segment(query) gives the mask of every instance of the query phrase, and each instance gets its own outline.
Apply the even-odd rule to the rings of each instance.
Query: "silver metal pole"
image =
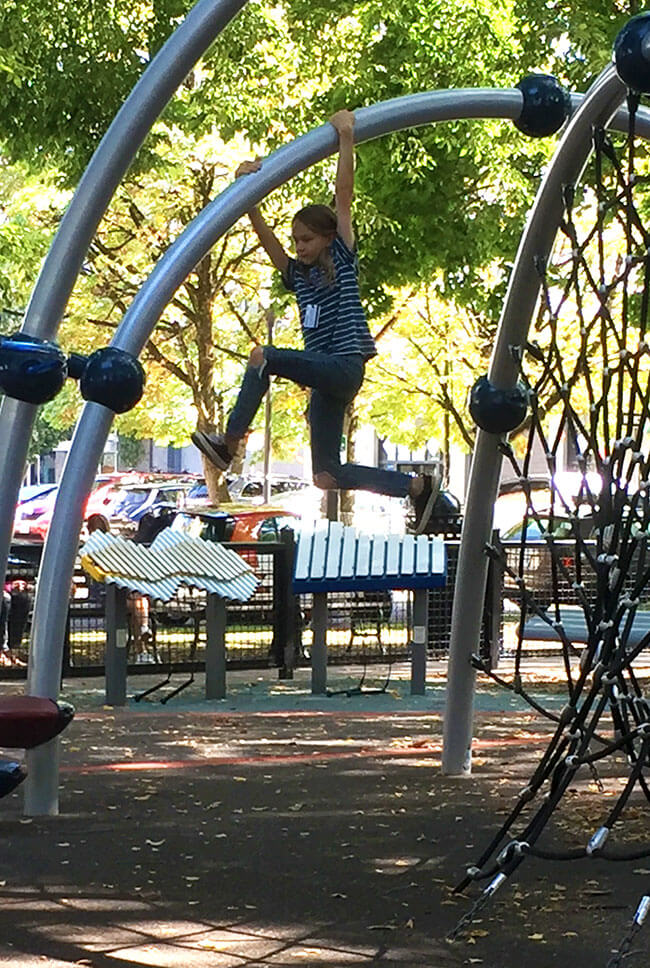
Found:
[[[562,187],[579,179],[591,150],[592,127],[607,124],[625,96],[625,87],[616,74],[614,66],[610,64],[601,74],[570,121],[544,177],[521,240],[507,291],[489,371],[489,379],[496,386],[502,388],[514,386],[518,370],[509,349],[524,343],[539,294],[540,280],[535,265],[535,258],[547,259],[554,242],[563,210]],[[479,430],[473,455],[457,572],[452,619],[443,738],[442,770],[448,775],[459,775],[470,772],[475,674],[469,661],[479,639],[488,564],[484,548],[490,537],[501,462],[498,437]]]
[[[206,634],[207,638],[205,656],[205,693],[206,699],[224,699],[226,695],[226,640],[227,614],[225,600],[215,593],[208,593],[206,611]]]
[[[113,417],[112,412],[98,404],[87,404],[77,427],[54,509],[51,528],[46,539],[37,586],[31,633],[27,687],[27,694],[55,698],[59,695],[61,669],[70,590],[86,498],[77,499],[79,494],[89,494]],[[59,737],[44,746],[26,752],[28,774],[25,784],[24,810],[28,816],[58,814]],[[74,441],[83,438],[83,445],[73,452]],[[61,541],[61,557],[56,546],[57,539]]]
[[[30,299],[22,329],[29,334],[47,339],[55,339],[60,321],[92,237],[116,188],[154,122],[191,69],[222,30],[245,4],[247,0],[200,0],[160,50],[126,100],[96,150],[77,188],[42,267]],[[14,512],[24,469],[36,407],[5,398],[0,406],[0,515],[0,578],[4,579],[11,542]]]
[[[427,645],[428,641],[429,619],[428,611],[429,605],[429,589],[424,588],[413,591],[413,633],[410,645],[411,649],[411,680],[410,691],[411,695],[425,695],[426,687]]]
[[[270,478],[271,460],[271,448],[272,444],[271,435],[272,409],[272,391],[273,385],[271,380],[265,397],[264,426],[263,469],[263,500],[265,504],[269,504],[271,499],[271,482]],[[274,317],[273,311],[270,307],[266,312],[267,332],[267,344],[272,346],[273,340]]]

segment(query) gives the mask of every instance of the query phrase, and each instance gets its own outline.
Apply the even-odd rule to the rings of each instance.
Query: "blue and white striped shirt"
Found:
[[[356,252],[349,249],[340,236],[336,236],[329,248],[335,271],[335,283],[329,284],[320,266],[307,266],[290,257],[283,281],[286,288],[295,292],[300,314],[302,332],[306,350],[334,355],[360,354],[365,361],[377,353],[360,300],[358,285],[358,261]]]

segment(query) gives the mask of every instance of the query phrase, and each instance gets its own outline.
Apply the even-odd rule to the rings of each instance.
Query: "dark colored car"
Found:
[[[462,526],[462,517],[460,500],[447,490],[442,490],[434,504],[427,533],[437,535],[456,536],[460,534]]]
[[[190,490],[194,486],[194,482],[177,481],[173,482],[147,483],[128,485],[122,488],[120,495],[111,511],[111,527],[115,530],[133,530],[144,516],[149,513],[155,513],[161,509],[177,508],[183,505]]]
[[[441,490],[434,504],[425,533],[452,538],[459,536],[461,532],[463,519],[460,501],[449,490]],[[414,525],[413,513],[410,509],[407,518],[407,526],[413,529]]]
[[[586,514],[573,519],[560,513],[552,516],[546,511],[511,526],[500,535],[500,540],[505,547],[507,560],[510,568],[523,579],[527,591],[533,595],[537,605],[545,609],[554,601],[572,604],[577,601],[573,584],[576,579],[576,528],[578,538],[587,541],[593,541],[593,519]],[[520,590],[514,577],[507,572],[504,576],[504,596],[517,602],[521,596]],[[580,579],[590,593],[595,589],[596,577],[592,569],[583,560]],[[553,536],[553,552],[545,537],[551,532]],[[554,576],[553,559],[554,552],[556,563]]]

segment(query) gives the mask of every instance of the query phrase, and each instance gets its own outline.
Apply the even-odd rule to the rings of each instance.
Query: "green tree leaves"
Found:
[[[85,351],[107,342],[157,261],[200,210],[229,183],[238,160],[250,154],[264,155],[322,122],[338,107],[354,108],[428,89],[510,87],[531,70],[550,70],[581,88],[607,63],[615,33],[633,6],[591,0],[540,6],[527,0],[397,0],[389,5],[379,0],[287,0],[279,5],[250,0],[188,76],[145,143],[100,227],[64,320],[60,338],[67,348]],[[374,331],[385,331],[359,410],[383,433],[412,444],[449,432],[468,447],[472,436],[463,423],[463,393],[486,364],[508,272],[526,215],[554,141],[530,141],[506,121],[451,121],[401,132],[359,147],[355,217],[362,258],[362,289]],[[152,58],[192,6],[190,0],[77,0],[4,0],[0,14],[0,114],[4,160],[0,173],[0,305],[7,327],[26,304],[40,264],[69,195],[57,186],[75,184],[114,116]],[[144,353],[149,375],[144,405],[118,422],[124,433],[161,435],[172,442],[185,441],[196,419],[202,427],[222,426],[252,342],[265,341],[266,313],[271,302],[279,345],[299,344],[294,317],[243,221],[203,259],[173,298]],[[334,164],[329,160],[272,195],[265,207],[281,236],[302,199],[329,200]],[[276,441],[295,447],[304,434],[303,394],[278,384],[274,412]],[[62,396],[55,420],[66,426],[79,402],[73,387]],[[446,372],[440,362],[447,347],[454,347]]]

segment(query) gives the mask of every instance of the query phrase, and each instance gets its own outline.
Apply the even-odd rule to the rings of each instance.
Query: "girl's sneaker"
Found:
[[[227,470],[232,460],[232,456],[227,446],[223,435],[217,435],[207,434],[198,430],[192,433],[191,438],[194,444],[208,460],[218,468],[223,471]]]

